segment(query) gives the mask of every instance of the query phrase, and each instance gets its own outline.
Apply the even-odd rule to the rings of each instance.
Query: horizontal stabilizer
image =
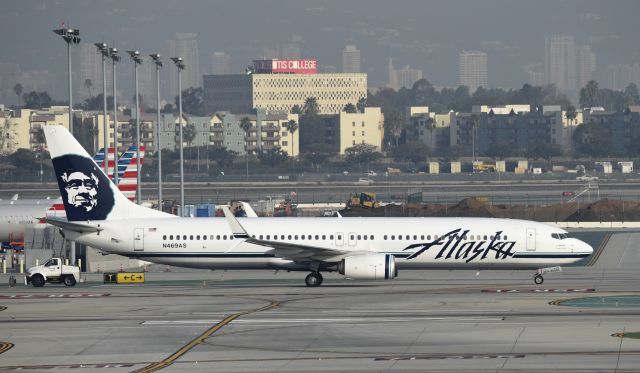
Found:
[[[85,233],[98,232],[103,230],[103,228],[97,227],[92,225],[75,222],[71,222],[53,217],[46,217],[45,220],[46,223],[59,227],[63,229],[72,231],[80,233]]]

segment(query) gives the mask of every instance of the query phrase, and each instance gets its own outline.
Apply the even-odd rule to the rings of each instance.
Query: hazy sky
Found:
[[[457,84],[458,52],[463,49],[488,52],[490,86],[519,87],[527,80],[522,65],[544,63],[544,36],[554,33],[574,34],[577,43],[590,45],[596,54],[599,71],[607,64],[640,63],[639,24],[640,0],[599,1],[505,0],[449,0],[437,1],[415,0],[265,1],[115,0],[4,1],[0,21],[3,33],[0,63],[16,63],[23,69],[52,70],[63,85],[66,62],[64,43],[51,31],[64,21],[68,26],[80,29],[83,42],[105,41],[123,50],[137,48],[144,52],[158,51],[166,55],[168,39],[178,32],[197,32],[202,71],[206,73],[210,66],[210,52],[223,50],[232,56],[232,70],[241,71],[266,48],[277,48],[291,41],[300,43],[303,56],[318,59],[320,65],[333,65],[341,69],[341,52],[346,43],[355,43],[361,51],[363,71],[369,73],[370,86],[381,86],[387,81],[386,66],[388,57],[396,58],[396,67],[410,66],[423,69],[425,77],[438,86]]]

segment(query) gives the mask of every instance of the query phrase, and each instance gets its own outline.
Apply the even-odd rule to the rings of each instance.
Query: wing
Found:
[[[272,254],[277,257],[299,262],[310,261],[335,262],[340,260],[346,255],[351,253],[342,250],[330,249],[313,246],[258,239],[251,237],[240,223],[226,206],[222,206],[223,211],[235,238],[241,239],[245,239],[245,242],[265,247],[272,248],[267,253]]]

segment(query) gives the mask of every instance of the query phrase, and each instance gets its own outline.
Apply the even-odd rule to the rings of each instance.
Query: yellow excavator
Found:
[[[376,208],[380,207],[380,202],[375,200],[377,194],[366,192],[356,193],[351,196],[347,203],[347,209],[355,206],[365,208]]]

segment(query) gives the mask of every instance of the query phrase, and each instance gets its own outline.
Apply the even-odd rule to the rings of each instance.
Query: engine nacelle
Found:
[[[397,278],[397,271],[394,256],[389,254],[373,253],[366,254],[358,254],[346,257],[338,265],[338,272],[343,275],[349,278],[363,280],[383,280]]]

